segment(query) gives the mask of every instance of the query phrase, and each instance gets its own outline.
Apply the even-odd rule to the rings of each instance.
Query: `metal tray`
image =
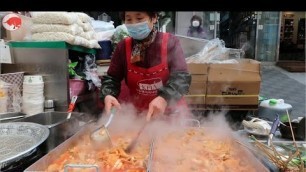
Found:
[[[46,168],[47,170],[49,164],[53,163],[62,153],[66,151],[73,146],[77,144],[78,144],[79,139],[82,139],[83,136],[90,133],[91,132],[96,128],[93,129],[93,126],[94,122],[90,122],[83,127],[72,136],[68,139],[63,142],[49,152],[41,158],[26,169],[25,168],[25,172],[42,171],[46,171]]]
[[[13,162],[17,161],[22,158],[26,156],[33,151],[33,150],[47,139],[49,135],[49,129],[45,126],[39,124],[27,122],[10,122],[8,123],[4,123],[0,124],[0,169],[3,168]]]
[[[47,167],[48,169],[49,164],[53,163],[61,154],[69,149],[74,146],[78,144],[80,139],[86,135],[90,134],[94,131],[101,126],[96,126],[96,123],[92,122],[90,122],[83,127],[75,134],[52,150],[33,164],[26,169],[25,168],[25,172],[42,171],[46,171]],[[92,171],[101,171],[97,165],[95,164],[66,164],[63,170],[68,172],[68,168],[89,169],[89,168],[94,170]]]
[[[270,162],[263,162],[261,158],[256,156],[256,154],[255,154],[239,144],[235,144],[236,147],[237,145],[237,149],[239,153],[240,154],[245,158],[251,158],[254,165],[254,167],[256,167],[258,171],[267,172],[271,171],[275,172],[276,170],[273,165],[272,167]],[[156,171],[154,168],[155,159],[157,158],[156,151],[157,148],[158,150],[158,143],[159,139],[155,138],[151,144],[150,147],[150,152],[148,160],[148,164],[146,172],[152,172]],[[191,128],[197,129],[200,130],[205,130],[205,128],[204,127],[192,126],[186,126],[186,129]]]

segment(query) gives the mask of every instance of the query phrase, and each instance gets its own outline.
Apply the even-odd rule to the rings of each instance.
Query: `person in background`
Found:
[[[203,39],[207,39],[207,35],[202,26],[202,19],[201,17],[197,15],[193,15],[190,21],[191,25],[188,30],[187,35],[187,36],[192,37],[200,38]]]
[[[122,18],[130,36],[119,42],[115,50],[106,76],[103,75],[100,98],[104,103],[104,110],[108,115],[112,107],[121,108],[120,103],[122,102],[118,99],[121,89],[121,81],[124,80],[129,92],[129,96],[127,101],[133,104],[140,114],[146,114],[146,119],[149,121],[151,117],[169,113],[169,114],[178,109],[179,106],[188,107],[183,97],[188,92],[191,81],[191,76],[188,72],[184,54],[178,38],[169,33],[158,32],[154,26],[157,22],[157,12],[133,11],[126,11],[121,13]]]

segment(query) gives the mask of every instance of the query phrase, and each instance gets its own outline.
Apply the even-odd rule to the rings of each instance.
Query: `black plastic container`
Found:
[[[305,116],[299,123],[293,122],[291,123],[295,139],[300,140],[305,140]],[[279,128],[281,133],[281,134],[283,138],[292,139],[292,135],[289,122],[285,122],[283,123],[287,126],[282,125],[281,124]]]

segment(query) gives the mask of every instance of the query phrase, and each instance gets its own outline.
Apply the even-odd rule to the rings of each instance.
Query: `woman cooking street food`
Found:
[[[173,34],[158,32],[154,26],[157,21],[157,12],[133,11],[126,11],[121,13],[122,18],[130,36],[118,43],[115,51],[112,57],[111,63],[106,76],[103,77],[100,98],[104,103],[105,112],[109,115],[110,109],[114,106],[120,109],[120,101],[118,98],[121,90],[121,81],[124,79],[129,91],[128,101],[134,105],[139,112],[147,111],[147,121],[153,116],[157,116],[166,113],[170,113],[180,106],[187,106],[183,96],[188,92],[191,80],[191,76],[188,72],[184,54],[178,39]]]

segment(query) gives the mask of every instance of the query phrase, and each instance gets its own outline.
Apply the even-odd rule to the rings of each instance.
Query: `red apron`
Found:
[[[164,33],[161,47],[161,63],[155,66],[148,68],[143,68],[135,65],[131,63],[132,38],[125,39],[126,52],[127,70],[127,77],[126,81],[129,89],[129,101],[134,104],[135,107],[140,111],[148,110],[149,104],[153,99],[157,97],[157,93],[158,89],[165,85],[168,80],[169,76],[168,62],[167,57],[167,53],[168,33]],[[183,97],[177,102],[177,106],[178,105],[187,107],[187,103],[185,101]],[[167,107],[166,112],[171,113],[172,109],[171,107]]]

